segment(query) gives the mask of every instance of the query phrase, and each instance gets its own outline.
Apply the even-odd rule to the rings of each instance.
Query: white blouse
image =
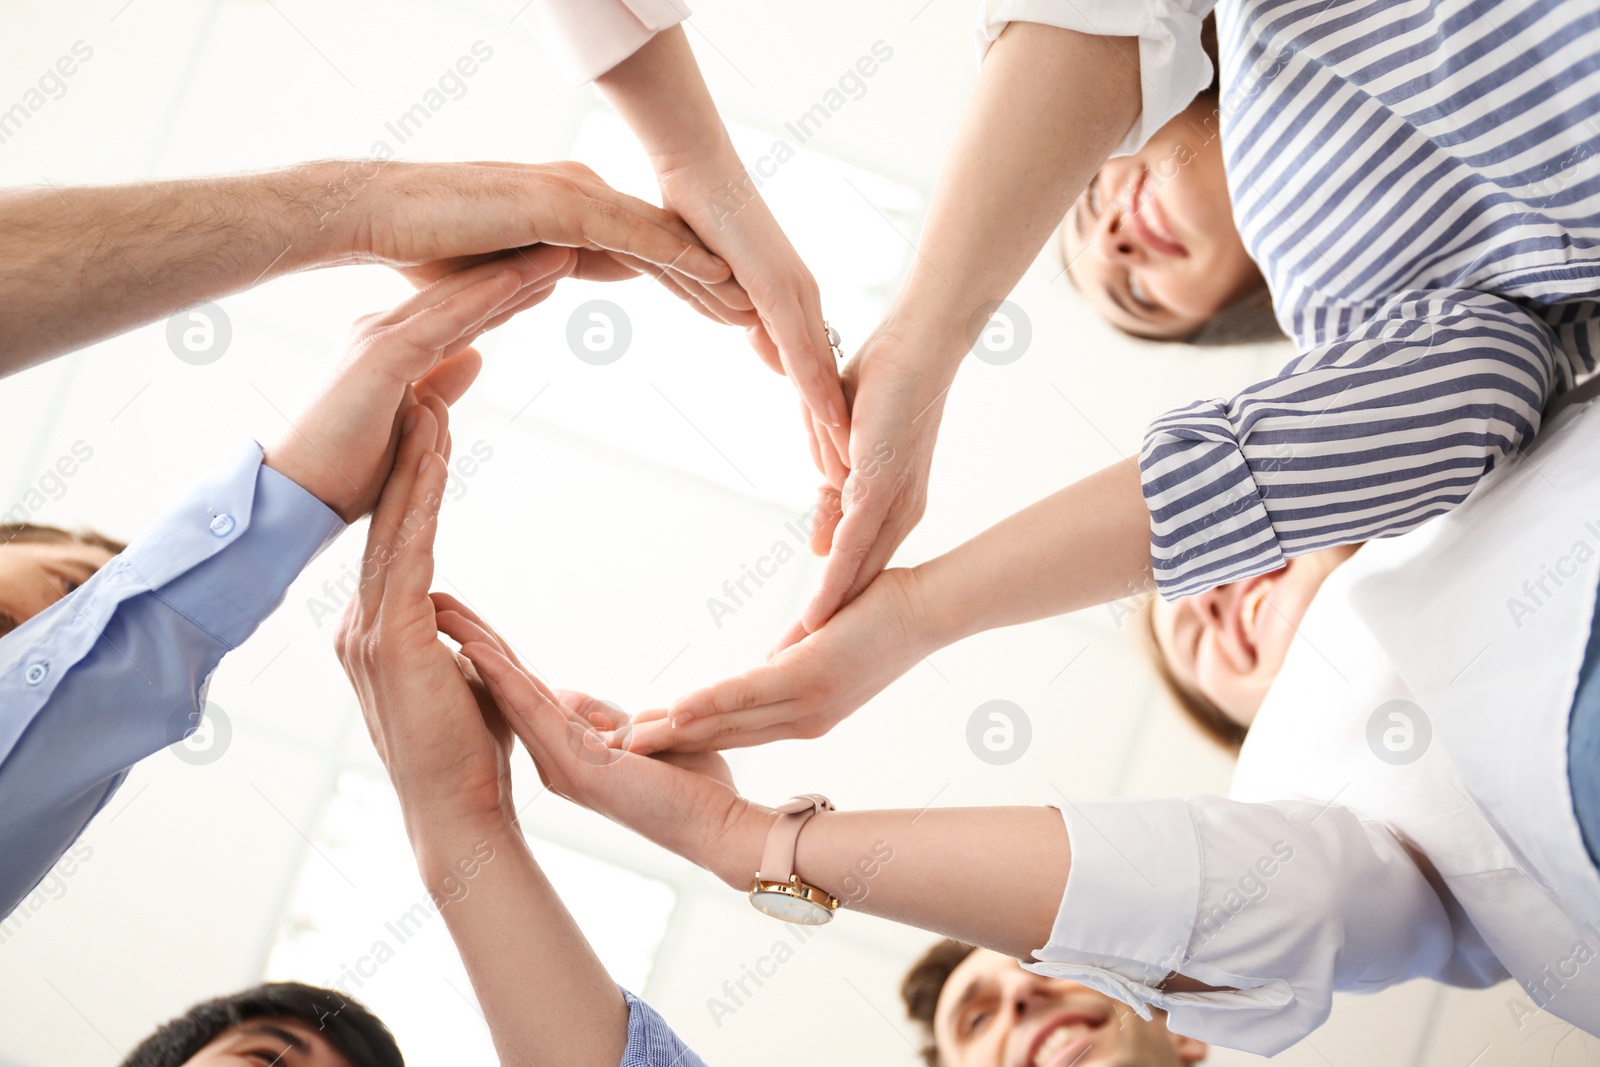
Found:
[[[1229,798],[1098,801],[1061,805],[1074,857],[1058,920],[1031,970],[1081,980],[1142,1010],[1165,1008],[1173,1031],[1268,1056],[1296,1042],[1326,1019],[1334,991],[1372,991],[1418,976],[1475,987],[1513,976],[1537,1006],[1592,1033],[1600,1033],[1600,881],[1574,816],[1566,764],[1567,725],[1600,578],[1600,405],[1585,405],[1550,422],[1533,447],[1500,467],[1455,511],[1406,536],[1365,544],[1319,591],[1244,746]],[[1177,993],[1156,988],[1175,971],[1229,992]]]
[[[537,38],[547,48],[565,76],[576,85],[592,81],[634,53],[660,31],[684,22],[692,12],[683,0],[532,0],[525,6]]]

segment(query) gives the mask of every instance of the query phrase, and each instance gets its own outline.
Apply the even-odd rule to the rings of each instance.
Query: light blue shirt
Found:
[[[131,765],[181,739],[198,723],[211,677],[223,655],[240,645],[281,602],[290,583],[346,527],[336,514],[296,483],[264,465],[261,447],[248,441],[86,584],[0,640],[0,918],[10,913],[41,880],[122,784]]]
[[[693,1052],[650,1005],[624,989],[623,993],[629,1005],[628,1036],[620,1067],[706,1067],[704,1061]]]

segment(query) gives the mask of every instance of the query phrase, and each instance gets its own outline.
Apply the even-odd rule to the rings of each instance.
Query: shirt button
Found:
[[[208,527],[214,535],[220,537],[228,535],[235,528],[235,521],[231,515],[224,513],[215,516]]]
[[[24,675],[26,682],[30,685],[37,685],[44,681],[49,673],[49,666],[47,662],[35,662],[27,667]]]

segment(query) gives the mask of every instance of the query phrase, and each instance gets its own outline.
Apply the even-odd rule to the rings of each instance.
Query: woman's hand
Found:
[[[767,664],[686,696],[667,709],[643,712],[633,720],[626,745],[637,753],[691,753],[756,745],[777,740],[820,737],[944,642],[930,627],[916,571],[897,569],[883,572],[864,594],[834,616],[824,627],[808,635],[797,623]]]
[[[681,217],[705,247],[728,263],[754,314],[740,321],[755,352],[771,369],[790,378],[801,399],[815,463],[831,485],[841,485],[847,473],[850,414],[834,356],[828,342],[818,286],[730,147],[721,153],[708,153],[683,167],[662,166],[658,174],[664,207]],[[711,284],[698,290],[711,296],[706,305],[716,314],[718,304],[732,303],[725,286]]]
[[[760,851],[774,814],[740,797],[724,759],[712,752],[650,759],[607,743],[629,731],[626,715],[583,693],[553,690],[521,664],[510,647],[476,613],[457,600],[437,595],[437,628],[460,643],[462,653],[483,680],[498,709],[531,754],[546,785],[555,792],[613,820],[709,870],[735,888],[748,888],[758,866]]]
[[[371,739],[397,790],[412,840],[459,831],[486,836],[514,823],[509,770],[510,731],[477,681],[476,672],[440,641],[428,589],[433,575],[433,544],[447,475],[448,425],[444,404],[434,399],[416,406],[370,525],[358,591],[345,610],[334,642],[337,654],[357,694]]]
[[[852,399],[849,476],[840,491],[824,486],[818,513],[826,518],[813,530],[812,549],[828,556],[820,587],[800,619],[805,631],[817,631],[837,611],[871,585],[924,513],[933,452],[945,400],[958,361],[928,358],[930,345],[901,334],[892,316],[866,342],[844,371],[844,381]]]

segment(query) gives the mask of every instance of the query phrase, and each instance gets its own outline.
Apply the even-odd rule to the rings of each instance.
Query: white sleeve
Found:
[[[529,0],[526,8],[538,40],[548,50],[564,74],[576,85],[592,81],[633,54],[657,33],[685,21],[691,12],[683,0]]]
[[[1217,0],[981,0],[977,34],[980,58],[1011,21],[1032,22],[1099,36],[1129,36],[1138,38],[1142,100],[1142,113],[1124,141],[1111,152],[1112,157],[1137,152],[1155,132],[1183,110],[1212,81],[1213,69],[1200,44],[1200,24]]]
[[[1334,991],[1373,991],[1411,978],[1436,975],[1452,955],[1453,935],[1444,903],[1391,831],[1340,807],[1293,801],[1253,804],[1213,797],[1188,799],[1112,800],[1061,804],[1071,847],[1071,871],[1051,937],[1027,967],[1039,974],[1073,979],[1125,1002],[1148,1019],[1152,1007],[1165,1010],[1173,1032],[1269,1057],[1300,1040],[1327,1019]],[[1158,988],[1169,975],[1180,973],[1219,991],[1171,992]]]

